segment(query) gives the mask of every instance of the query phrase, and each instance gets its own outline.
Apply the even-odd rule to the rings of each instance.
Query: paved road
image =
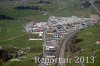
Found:
[[[76,33],[79,32],[79,30],[75,31],[67,36],[63,39],[64,41],[62,43],[61,49],[57,51],[60,51],[58,55],[58,58],[64,58],[64,53],[66,48],[66,45],[69,47],[68,50],[70,49],[70,45],[67,45],[67,44],[70,44],[70,41],[71,41],[72,37],[75,36]],[[56,66],[66,66],[65,63],[62,62],[62,63],[60,63],[58,62],[56,65]],[[48,66],[46,64],[40,63],[38,66]],[[81,64],[81,66],[84,66],[84,64],[83,63],[80,63]],[[64,62],[65,60],[63,60]],[[66,44],[66,43],[68,43]]]
[[[70,44],[72,43],[70,43],[73,38],[76,34],[76,33],[80,31],[78,30],[74,32],[65,37],[64,41],[61,48],[59,55],[59,58],[64,58],[64,53],[66,48],[66,44],[69,52],[70,50]],[[57,66],[66,66],[65,63],[57,63]],[[80,63],[80,66],[85,66],[83,62],[82,64],[80,61],[79,65]],[[63,61],[65,61],[64,59]]]
[[[64,42],[62,43],[62,46],[60,52],[59,52],[59,58],[64,58],[64,53],[66,48],[66,45],[69,47],[69,45],[67,45],[67,44],[71,44],[69,43],[71,39],[78,31],[73,32],[74,32],[65,37]],[[65,63],[57,63],[57,66],[65,66]],[[68,43],[66,44],[66,43]],[[70,48],[69,48],[70,49]]]
[[[59,45],[61,45],[61,49],[57,51],[60,51],[58,55],[58,58],[64,58],[64,54],[66,47],[66,43],[67,43],[71,40],[71,36],[72,37],[79,31],[76,31],[72,33],[64,38],[62,43]],[[65,66],[65,63],[57,63],[57,66]],[[48,66],[45,64],[41,63],[37,66]]]
[[[90,2],[93,7],[97,12],[100,16],[100,12],[94,4],[93,0],[90,0]]]

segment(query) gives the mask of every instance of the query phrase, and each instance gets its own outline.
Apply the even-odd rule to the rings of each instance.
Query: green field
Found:
[[[99,57],[100,57],[100,51],[97,50],[100,50],[100,45],[98,45],[96,44],[96,41],[100,40],[100,26],[99,27],[93,26],[88,28],[88,29],[86,29],[80,32],[79,31],[78,38],[82,38],[83,40],[82,42],[80,42],[77,44],[80,47],[85,50],[82,50],[82,54],[81,54],[82,56],[89,56],[89,57],[92,56],[92,49],[93,51],[97,51],[96,53],[96,58],[94,59],[95,61],[94,63],[86,63],[86,66],[100,66],[99,62],[100,62],[100,58]],[[80,54],[79,55],[80,55]]]
[[[84,61],[85,60],[84,62],[85,66],[100,66],[99,61],[100,63],[100,57],[99,59],[100,55],[100,50],[99,52],[100,48],[100,45],[97,45],[96,42],[98,40],[100,40],[100,26],[97,27],[96,25],[94,26],[90,26],[92,27],[86,28],[86,29],[79,32],[77,38],[77,39],[81,39],[83,40],[76,44],[76,47],[80,47],[81,49],[81,54],[80,51],[75,52],[74,55],[76,56],[83,57],[81,56],[85,57]],[[92,49],[93,51],[97,51],[96,54],[96,58],[94,59],[94,63],[90,63],[91,60],[90,59],[91,56],[94,56],[92,54]],[[71,63],[67,63],[66,66],[81,66],[73,61]],[[65,58],[66,58],[68,54],[67,53],[66,51],[65,53]],[[89,63],[87,63],[86,57],[90,58],[88,59]]]

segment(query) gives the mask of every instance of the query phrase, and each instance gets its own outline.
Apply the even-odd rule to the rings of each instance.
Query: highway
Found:
[[[76,33],[79,31],[76,31],[72,33],[65,37],[63,42],[62,45],[61,49],[58,55],[59,55],[58,58],[64,58],[64,53],[66,48],[66,44],[68,46],[68,50],[70,50],[70,46],[69,48],[70,45],[69,45],[71,41],[73,36],[77,34]],[[65,66],[65,63],[57,63],[56,66]]]
[[[97,12],[100,16],[100,12],[94,4],[94,1],[92,0],[90,0],[90,2],[93,7]]]
[[[57,50],[58,54],[57,52],[56,55],[57,53],[56,58],[64,58],[64,53],[67,45],[67,47],[68,51],[70,51],[70,44],[73,44],[71,42],[73,41],[73,37],[81,30],[77,30],[73,32],[68,35],[65,36],[59,43],[60,43],[59,46],[60,49]],[[65,63],[66,62],[61,62],[60,64],[59,60],[60,61],[59,59],[55,65],[56,66],[66,66]],[[46,64],[42,63],[41,63],[37,66],[48,66]],[[79,66],[84,66],[84,64],[82,63],[78,63],[81,65]],[[65,61],[64,59],[63,61]],[[44,57],[44,56],[43,55],[43,57]],[[69,52],[68,52],[68,53],[69,53]]]
[[[55,58],[64,58],[64,53],[66,48],[66,44],[69,48],[70,44],[69,46],[71,39],[72,41],[72,37],[80,30],[76,30],[78,31],[73,31],[75,32],[68,34],[70,35],[67,35],[61,40],[59,46],[60,44],[60,49],[56,51],[59,53],[57,53],[57,57]],[[65,63],[61,63],[57,62],[56,66],[65,66]],[[37,66],[48,66],[45,64],[41,63]],[[70,48],[69,49],[70,51]]]

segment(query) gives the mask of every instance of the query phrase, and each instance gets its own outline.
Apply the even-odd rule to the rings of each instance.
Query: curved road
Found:
[[[70,43],[72,39],[71,39],[75,34],[76,36],[76,33],[80,30],[76,30],[78,31],[75,31],[64,38],[64,41],[63,41],[61,49],[58,55],[59,55],[58,58],[64,58],[64,53],[66,48],[66,44],[68,48],[69,51],[70,49],[69,45],[70,47],[69,43],[70,45],[69,41]],[[65,63],[59,63],[59,62],[55,65],[58,66],[65,66]],[[65,61],[65,60],[64,59],[64,61]]]

